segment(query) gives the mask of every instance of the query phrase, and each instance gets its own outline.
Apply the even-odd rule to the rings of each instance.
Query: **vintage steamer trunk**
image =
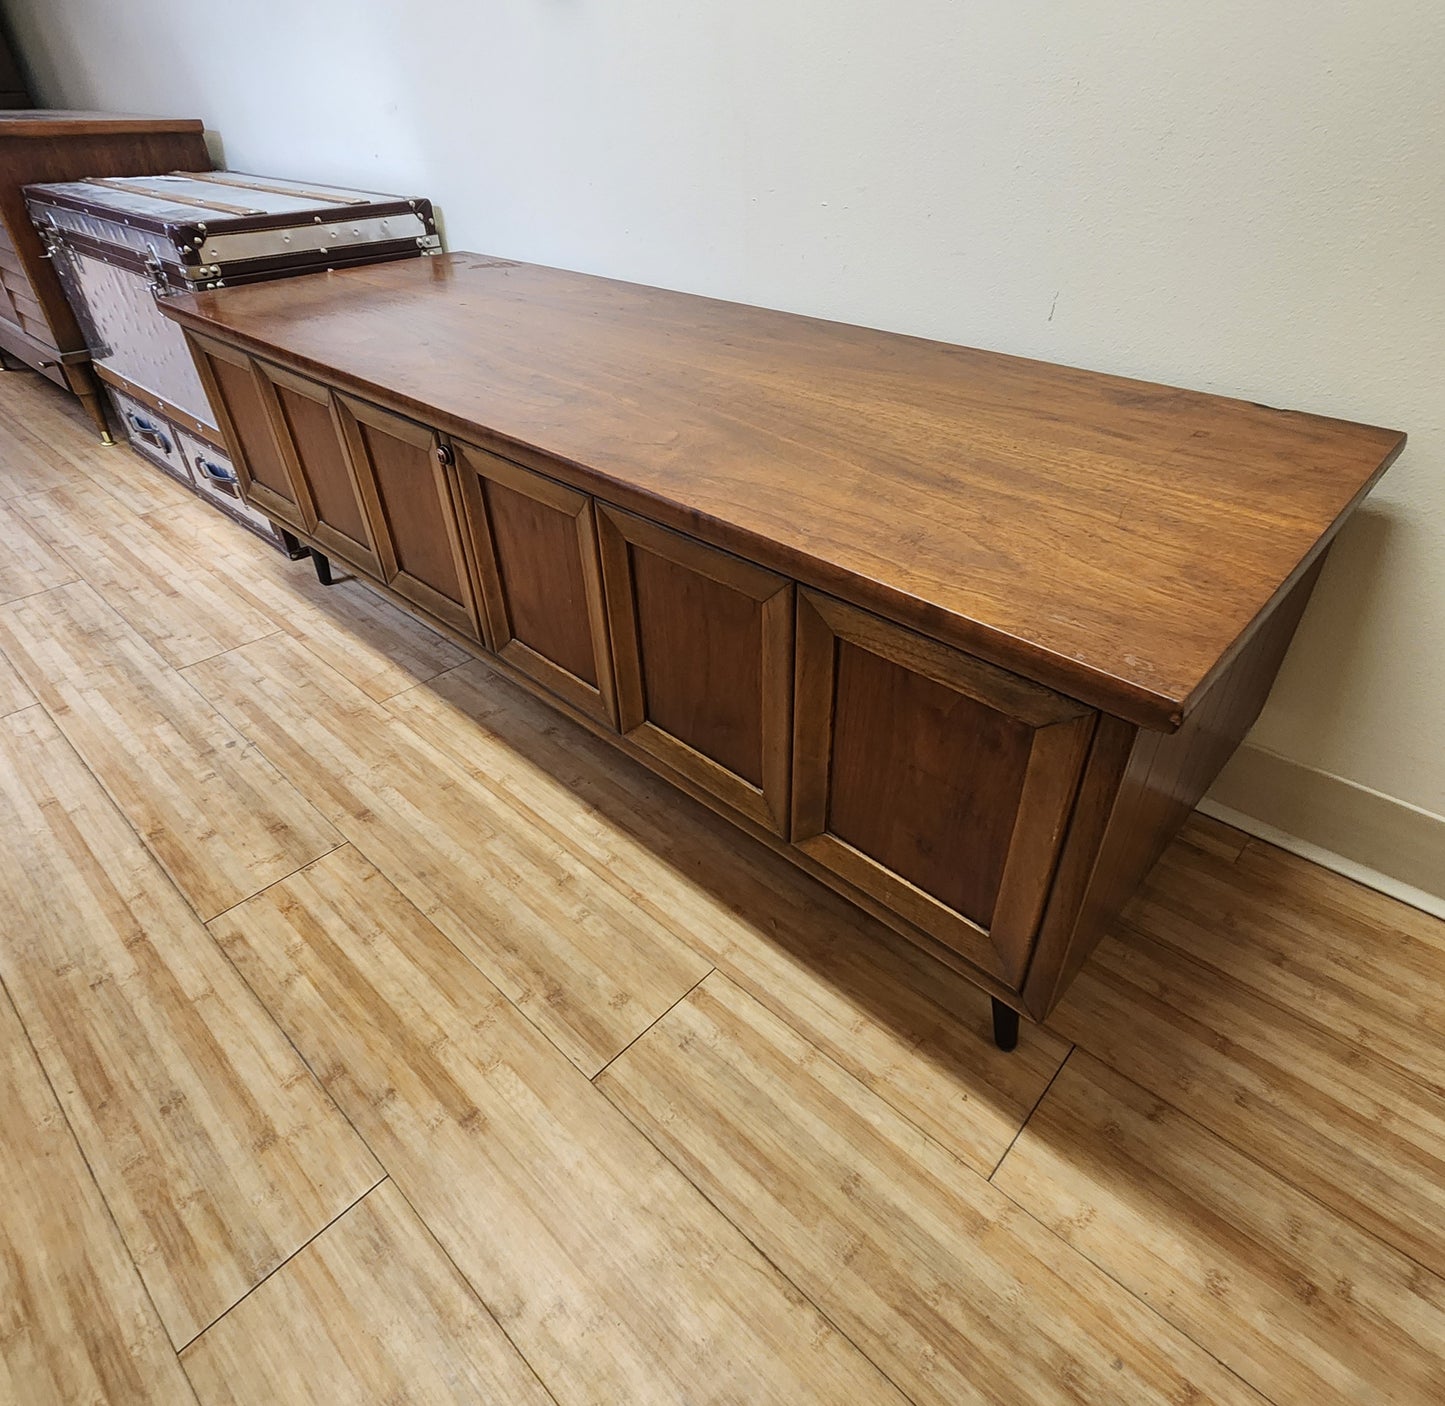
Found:
[[[244,502],[213,412],[179,330],[160,313],[156,300],[175,292],[215,288],[434,253],[440,248],[430,201],[227,172],[203,171],[143,177],[106,178],[26,187],[26,202],[129,441],[141,455],[268,540],[285,541],[266,517]]]

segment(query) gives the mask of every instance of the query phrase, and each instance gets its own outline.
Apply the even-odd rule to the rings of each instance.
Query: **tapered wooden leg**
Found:
[[[333,584],[329,558],[312,547],[311,553],[318,581],[322,584],[328,586]]]
[[[300,560],[308,555],[308,550],[294,534],[276,525],[276,530],[282,545],[288,556],[292,560]]]
[[[996,998],[991,998],[994,1042],[998,1048],[1004,1051],[1011,1051],[1015,1049],[1019,1038],[1020,1020],[1019,1013]]]
[[[77,397],[97,428],[102,444],[115,444],[106,415],[104,398],[97,389],[77,390]]]

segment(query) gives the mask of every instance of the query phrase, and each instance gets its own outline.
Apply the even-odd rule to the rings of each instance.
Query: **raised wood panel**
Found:
[[[457,442],[458,468],[491,646],[517,668],[585,712],[613,724],[616,718],[612,668],[600,571],[594,506],[587,496],[476,447]]]
[[[305,497],[303,505],[309,532],[325,548],[377,578],[382,574],[360,488],[345,443],[344,431],[329,388],[258,360],[257,370],[271,388],[271,407],[279,443],[296,484]]]
[[[459,528],[457,507],[448,473],[438,457],[438,435],[424,426],[347,395],[338,395],[336,402],[352,462],[368,510],[373,536],[386,584],[440,620],[474,638],[482,637]]]
[[[1022,981],[1095,719],[1091,709],[824,596],[802,591],[798,606],[796,713],[792,841],[811,856],[1011,986]]]
[[[276,435],[274,414],[269,404],[268,384],[260,375],[251,356],[208,338],[186,333],[201,380],[224,437],[246,501],[278,522],[308,531],[311,526]]]
[[[740,559],[606,505],[599,505],[599,528],[615,664],[620,728],[635,744],[776,834],[787,835],[793,635],[791,582]]]

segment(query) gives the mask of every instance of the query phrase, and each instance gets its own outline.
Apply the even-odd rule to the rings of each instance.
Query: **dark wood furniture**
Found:
[[[30,366],[79,397],[105,440],[109,438],[100,390],[92,370],[85,337],[45,256],[44,247],[30,220],[21,190],[26,184],[83,179],[89,177],[157,174],[177,169],[211,169],[200,120],[123,116],[101,113],[48,110],[0,110],[0,358],[7,366]]]
[[[1404,444],[1403,434],[1175,389],[464,253],[166,301],[205,378],[249,498],[320,554],[334,554],[576,718],[975,979],[995,997],[998,1043],[1017,1039],[1016,1010],[1042,1018],[1243,735],[1264,701],[1334,533]]]

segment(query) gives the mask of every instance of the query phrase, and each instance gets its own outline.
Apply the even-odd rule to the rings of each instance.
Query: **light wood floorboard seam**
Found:
[[[427,1235],[445,1260],[456,1272],[471,1291],[484,1311],[510,1345],[549,1399],[556,1401],[554,1393],[516,1340],[497,1316],[479,1288],[460,1266],[421,1214],[418,1208],[399,1183],[392,1179],[392,1185],[400,1199],[410,1208]]]
[[[1168,948],[1170,960],[1181,962],[1208,975],[1222,984],[1308,1027],[1332,1042],[1345,1043],[1345,1038],[1338,1029],[1313,1018],[1305,1007],[1286,1004],[1258,986],[1236,976],[1227,967],[1210,964],[1191,953],[1171,944]],[[1377,1064],[1429,1094],[1438,1097],[1440,1090],[1409,1067],[1373,1050],[1360,1049],[1359,1060]],[[1120,925],[1123,931],[1156,945],[1160,940],[1146,928],[1132,923],[1126,914]],[[1085,1037],[1074,1041],[1075,1045],[1106,1064],[1111,1062],[1091,1047]]]
[[[704,1188],[687,1175],[686,1169],[669,1155],[667,1148],[652,1137],[644,1125],[631,1119],[623,1105],[616,1100],[609,1098],[610,1102],[621,1111],[645,1138],[687,1179],[718,1213],[733,1226],[795,1291],[799,1293],[840,1336],[850,1343],[863,1356],[908,1400],[913,1400],[894,1377],[851,1335],[840,1321],[826,1310],[818,1299],[805,1291],[795,1278],[788,1273],[747,1230],[745,1226],[731,1216],[723,1204],[711,1197]],[[1146,1312],[1154,1317],[1162,1327],[1175,1327],[1157,1308],[1135,1294],[1113,1276],[1071,1246],[1012,1197],[1001,1191],[1023,1216],[1035,1224],[1057,1243],[1061,1257],[1080,1256],[1103,1273]],[[1203,1353],[1244,1386],[1275,1406],[1280,1406],[1256,1386],[1224,1363],[1205,1345],[1189,1334],[1175,1329]],[[962,1176],[989,1180],[963,1162],[956,1154],[945,1148],[926,1132],[918,1129],[925,1138],[943,1151],[944,1155],[957,1164]],[[835,1061],[825,1051],[817,1050],[817,1058],[831,1065],[844,1077],[853,1082],[858,1082],[854,1076]],[[918,1127],[902,1114],[897,1114],[913,1127]],[[1058,1068],[1068,1062],[1068,1054]],[[600,1091],[607,1097],[607,1091],[604,1086]]]
[[[162,1324],[164,1320],[108,1198],[62,1100],[44,1063],[40,1058],[20,1007],[11,994],[4,978],[0,974],[0,996],[13,1010],[18,1025],[24,1036],[30,1057],[40,1074],[99,1199],[114,1230],[117,1243],[134,1271],[136,1285],[148,1306],[157,1324]],[[177,1351],[167,1335],[166,1339],[172,1350]]]
[[[48,708],[43,699],[37,695],[37,705],[45,709],[48,716],[88,774],[92,777],[144,849],[180,896],[184,903],[202,924],[210,920],[194,903],[191,896],[177,880],[163,857],[132,818],[120,799],[107,783],[105,779],[92,765],[72,739],[64,718]],[[193,695],[201,707],[221,718],[220,713],[185,674],[184,670],[163,662],[162,667],[185,685],[186,689]],[[278,779],[285,785],[290,786],[291,782],[282,769],[265,752],[262,748],[243,735],[239,737],[244,747],[253,749],[275,772]],[[47,588],[47,591],[34,593],[40,595],[63,589],[76,584],[72,582]],[[87,580],[84,584],[104,599],[101,588]],[[279,628],[263,638],[270,638],[285,632]],[[346,842],[344,838],[337,844],[330,847],[329,854]],[[233,651],[224,649],[209,657],[214,658]],[[254,896],[254,892],[238,899],[238,903]],[[304,863],[292,870],[292,874],[305,867]],[[259,892],[270,885],[266,884],[254,891]],[[226,911],[237,905],[231,903]],[[126,620],[127,628],[134,629]],[[314,858],[324,857],[319,855]]]
[[[589,1077],[594,1084],[616,1060],[641,1039],[678,1006],[687,999],[707,977],[713,974],[717,969],[710,965],[708,970],[673,1002],[621,1049],[616,1052],[605,1064]]]
[[[301,873],[312,865],[346,847],[350,842],[343,838],[340,842],[324,852],[304,862],[288,873],[274,879],[220,912],[206,918],[198,913],[198,918],[207,925],[226,916],[261,894]]]
[[[1067,1064],[1077,1046],[1071,1043],[1069,1048],[1052,1075],[1024,1117],[1014,1135],[985,1178],[991,1182],[1006,1158],[1024,1131]]]
[[[1168,1327],[1190,1342],[1232,1377],[1272,1406],[1289,1406],[1263,1390],[1259,1384],[1240,1373],[1221,1358],[1203,1341],[1136,1293],[1105,1266],[1068,1243],[1002,1187],[997,1189],[1027,1218],[1042,1229],[1058,1243],[1060,1255],[1076,1255],[1083,1259],[1147,1311],[1155,1316],[1161,1324]]]
[[[1227,1145],[1235,1153],[1267,1173],[1281,1176],[1293,1191],[1319,1206],[1325,1215],[1339,1215],[1363,1234],[1406,1259],[1421,1273],[1445,1287],[1445,1277],[1396,1242],[1385,1239],[1369,1226],[1361,1223],[1346,1211],[1323,1200],[1308,1187],[1281,1174],[1225,1132],[1197,1117],[1185,1107],[1149,1090],[1150,1098],[1199,1129],[1207,1136]],[[1105,1057],[1090,1050],[1085,1042],[1079,1041],[1074,1046],[1127,1081],[1136,1082],[1133,1075],[1126,1069],[1122,1069]],[[1006,1154],[990,1177],[991,1181],[1007,1158]],[[1041,1097],[1030,1114],[1030,1119],[1044,1101]]]
[[[316,1239],[339,1221],[378,1187],[389,1178],[383,1168],[383,1175],[297,1247],[288,1256],[262,1277],[246,1292],[229,1305],[225,1311],[213,1319],[186,1341],[175,1348],[179,1357],[188,1348],[239,1305],[247,1300],[263,1285]]]
[[[905,1392],[896,1379],[881,1366],[812,1295],[806,1292],[799,1284],[746,1228],[730,1215],[724,1207],[693,1180],[669,1154],[666,1148],[652,1137],[645,1127],[634,1121],[617,1101],[608,1096],[605,1087],[597,1090],[638,1132],[697,1192],[718,1215],[723,1218],[798,1297],[809,1305],[825,1323],[856,1351],[908,1402],[915,1403],[917,1399]],[[979,1175],[966,1167],[962,1169],[970,1175]],[[818,1051],[821,1059],[829,1058],[824,1052]]]
[[[207,662],[233,652],[237,649],[246,647],[242,645],[233,645],[226,649],[218,650],[211,654],[190,662],[184,667],[188,668],[193,663],[198,664]],[[278,625],[277,628],[264,635],[257,637],[257,641],[248,641],[247,643],[257,642],[266,639],[271,639],[278,635],[287,633],[283,626]],[[184,676],[183,669],[167,665],[178,675]]]

